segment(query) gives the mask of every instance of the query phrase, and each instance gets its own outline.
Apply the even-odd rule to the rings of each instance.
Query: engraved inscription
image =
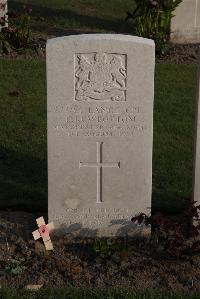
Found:
[[[103,142],[97,142],[97,162],[79,162],[79,168],[84,167],[96,167],[97,169],[97,201],[95,202],[99,203],[103,202],[102,199],[102,168],[106,167],[113,168],[120,168],[120,162],[112,163],[103,163],[102,160],[102,146]]]
[[[56,221],[62,222],[64,220],[68,225],[76,223],[81,223],[83,227],[92,228],[92,224],[98,226],[96,227],[101,227],[105,226],[105,224],[111,225],[113,226],[115,220],[117,220],[116,225],[119,220],[122,226],[123,225],[124,225],[131,222],[132,215],[134,214],[134,210],[130,210],[127,208],[96,208],[98,209],[92,208],[83,208],[79,209],[67,209],[65,213],[57,215],[56,214],[52,217]]]
[[[88,53],[86,54],[75,54],[75,101],[99,101],[101,100],[106,101],[126,101],[126,80],[127,76],[126,59],[126,54],[100,53]]]
[[[93,106],[89,103],[79,104],[80,105],[75,104],[69,105],[58,105],[52,108],[57,114],[55,121],[52,125],[56,130],[60,130],[66,133],[70,137],[131,137],[138,136],[138,134],[143,134],[148,129],[145,123],[143,109],[139,106],[130,105],[128,106],[121,103],[98,105]]]

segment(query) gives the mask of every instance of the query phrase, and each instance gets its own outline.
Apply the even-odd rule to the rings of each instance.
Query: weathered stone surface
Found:
[[[61,230],[73,235],[104,236],[114,236],[141,233],[143,227],[135,227],[130,220],[137,212],[145,212],[150,213],[151,203],[152,171],[153,110],[154,76],[154,55],[155,51],[153,41],[141,38],[123,35],[99,34],[72,36],[49,40],[47,44],[47,74],[48,96],[48,175],[49,197],[49,219]]]
[[[0,33],[2,29],[2,28],[7,26],[8,25],[7,20],[7,0],[0,0]]]
[[[198,0],[183,0],[183,1],[176,9],[174,13],[175,16],[172,18],[171,27],[171,40],[172,42],[181,43],[193,43],[200,42],[200,1]]]
[[[198,76],[198,88],[197,99],[196,118],[196,137],[195,158],[194,169],[195,173],[194,186],[194,200],[198,202],[200,205],[200,50],[199,48],[198,63],[199,67]]]

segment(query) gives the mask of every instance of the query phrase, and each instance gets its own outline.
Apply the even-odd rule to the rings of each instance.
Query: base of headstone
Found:
[[[151,235],[151,226],[139,225],[135,224],[130,221],[131,222],[127,222],[123,227],[121,224],[112,228],[112,231],[107,229],[109,228],[105,226],[105,230],[101,229],[102,230],[96,229],[89,229],[85,227],[81,227],[81,225],[77,223],[69,226],[62,224],[58,225],[60,224],[57,223],[56,227],[52,234],[53,237],[68,237],[66,238],[71,239],[80,238],[78,239],[87,238],[92,238],[90,239],[99,238],[105,238],[118,239],[123,238],[138,239],[149,238]]]

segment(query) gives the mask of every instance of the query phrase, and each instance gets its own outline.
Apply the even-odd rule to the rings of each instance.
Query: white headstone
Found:
[[[91,34],[50,39],[47,44],[48,127],[48,153],[49,219],[54,222],[57,227],[70,234],[84,236],[114,236],[130,234],[135,234],[141,232],[141,227],[135,227],[131,222],[131,217],[140,212],[150,213],[152,184],[152,157],[153,123],[154,75],[155,54],[154,41],[126,35],[102,34]]]
[[[172,42],[181,43],[193,43],[200,42],[200,0],[183,0],[180,4],[176,9],[174,13],[175,16],[172,18],[171,25],[171,40]]]
[[[7,22],[7,0],[0,0],[0,31],[1,33],[1,29],[4,27],[7,27],[8,23]]]
[[[200,203],[200,51],[199,49],[198,62],[199,69],[198,74],[198,89],[197,98],[196,117],[196,144],[195,151],[196,149],[195,156],[195,169],[194,167],[195,172],[194,189],[194,201],[197,201],[199,205]]]

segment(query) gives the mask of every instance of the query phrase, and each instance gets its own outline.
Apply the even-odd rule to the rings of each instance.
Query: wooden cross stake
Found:
[[[50,223],[46,225],[43,217],[39,217],[41,218],[37,218],[36,220],[38,227],[38,229],[33,232],[32,232],[34,240],[39,240],[37,239],[42,238],[45,246],[46,248],[46,250],[53,250],[53,247],[49,234],[54,228],[54,226],[53,222]]]

